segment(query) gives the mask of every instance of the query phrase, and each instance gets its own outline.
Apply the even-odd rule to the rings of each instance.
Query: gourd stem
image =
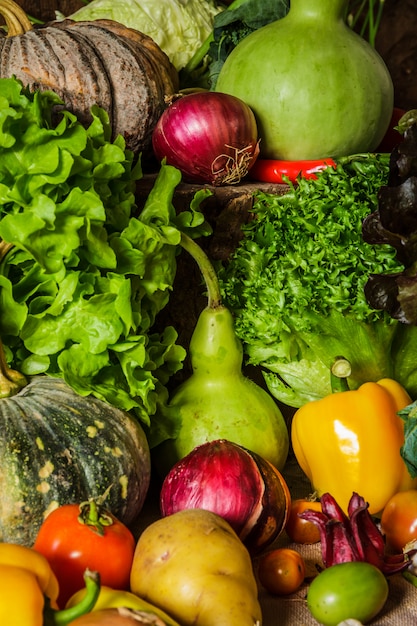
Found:
[[[10,368],[7,364],[2,342],[0,340],[0,399],[3,398],[10,397],[18,393],[27,383],[25,376],[19,372]]]
[[[343,392],[349,390],[348,381],[347,380],[351,373],[351,364],[346,358],[342,356],[337,356],[331,368],[331,385],[332,393]]]
[[[24,34],[32,29],[32,25],[26,14],[20,6],[12,0],[0,0],[0,12],[6,23],[8,37]]]
[[[218,308],[221,304],[221,299],[220,288],[217,275],[207,255],[197,243],[187,235],[181,232],[181,238],[180,245],[191,255],[198,265],[206,285],[208,298],[208,308]]]
[[[13,244],[3,241],[5,240],[0,240],[0,262],[2,261],[9,251],[9,250],[13,248]]]

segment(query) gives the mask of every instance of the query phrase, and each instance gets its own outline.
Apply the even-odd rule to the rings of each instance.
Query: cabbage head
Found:
[[[213,0],[93,0],[86,5],[68,17],[76,21],[89,21],[99,19],[112,19],[128,27],[133,28],[151,37],[167,55],[178,71],[183,68],[213,30],[213,17],[221,10]]]

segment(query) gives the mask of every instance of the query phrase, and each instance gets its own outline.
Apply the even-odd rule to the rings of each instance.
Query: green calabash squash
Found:
[[[152,450],[154,464],[160,474],[164,477],[178,460],[183,458],[197,446],[218,439],[225,439],[238,444],[254,452],[281,471],[285,465],[289,448],[288,430],[282,413],[269,393],[242,373],[243,347],[235,332],[233,316],[229,309],[222,305],[217,277],[209,259],[200,247],[183,233],[180,243],[198,263],[207,287],[208,295],[208,305],[200,314],[190,341],[189,352],[192,368],[192,375],[171,394],[169,405],[177,420],[176,438],[168,439]]]
[[[376,149],[388,128],[393,108],[393,87],[390,75],[381,57],[367,42],[346,25],[344,18],[347,0],[291,0],[290,10],[285,17],[259,29],[242,40],[225,61],[216,84],[216,91],[228,93],[241,98],[252,108],[257,120],[260,139],[260,154],[262,158],[297,160],[344,156]]]
[[[140,425],[126,413],[92,397],[85,398],[77,394],[61,379],[40,376],[34,378],[11,396],[0,398],[0,541],[32,545],[45,515],[57,506],[68,503],[80,503],[92,497],[102,496],[111,485],[106,504],[113,514],[129,526],[135,522],[142,507],[150,482],[150,454],[146,437]],[[2,373],[0,384],[0,394],[4,395],[8,381]]]

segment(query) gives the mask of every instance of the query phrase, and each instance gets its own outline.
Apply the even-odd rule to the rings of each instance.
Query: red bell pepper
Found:
[[[249,177],[253,180],[272,183],[283,184],[290,182],[295,183],[299,176],[309,179],[313,179],[317,178],[316,173],[330,166],[335,168],[336,162],[330,158],[315,160],[295,160],[297,161],[285,160],[263,159],[258,158],[249,171]]]

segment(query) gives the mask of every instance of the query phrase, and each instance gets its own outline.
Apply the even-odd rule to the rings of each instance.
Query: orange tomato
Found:
[[[268,552],[260,558],[258,569],[258,574],[259,580],[263,587],[269,592],[276,595],[288,595],[293,593],[299,589],[305,578],[306,569],[304,560],[300,553],[295,550],[287,548],[278,548]]]
[[[300,518],[298,514],[308,509],[312,509],[317,511],[321,511],[321,505],[320,501],[313,501],[306,498],[292,500],[289,516],[286,524],[285,531],[292,542],[302,544],[312,544],[320,541],[320,535],[318,527],[312,522]]]
[[[386,538],[387,544],[390,548],[396,551],[401,551],[405,545],[414,539],[417,539],[417,489],[413,489],[397,493],[388,501],[383,510],[381,517],[381,529]]]

